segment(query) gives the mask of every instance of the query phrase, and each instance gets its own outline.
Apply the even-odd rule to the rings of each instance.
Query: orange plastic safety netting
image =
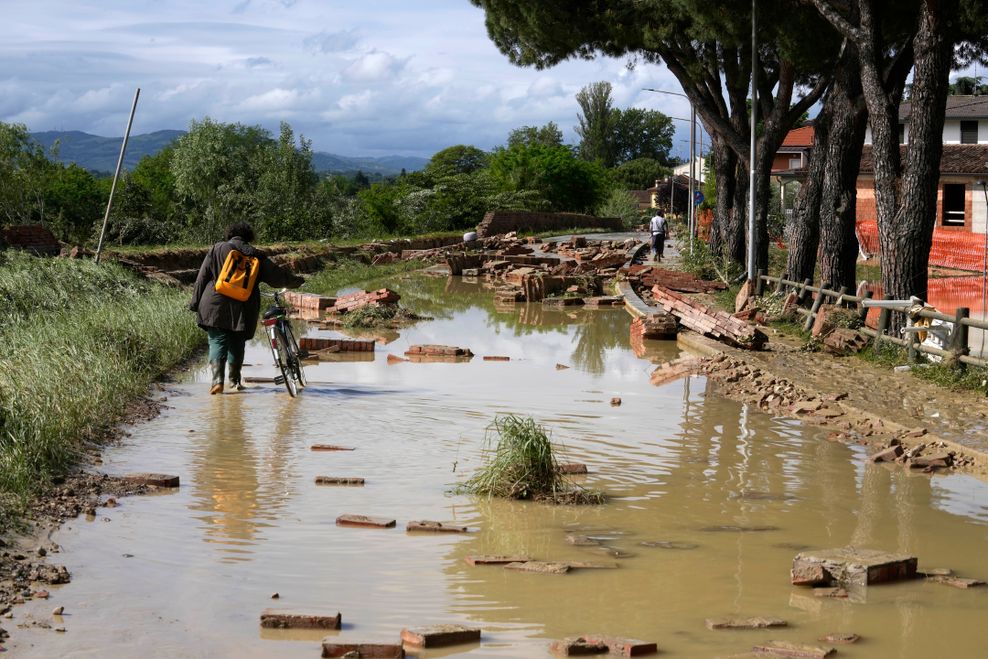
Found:
[[[937,227],[934,231],[929,264],[978,272],[983,272],[985,264],[985,235],[965,231],[949,230]],[[862,249],[869,256],[879,255],[880,251],[876,220],[865,220],[856,222],[857,235]]]

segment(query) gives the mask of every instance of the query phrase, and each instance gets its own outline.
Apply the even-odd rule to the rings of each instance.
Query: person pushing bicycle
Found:
[[[224,392],[224,373],[229,363],[229,379],[235,389],[242,390],[241,375],[246,341],[254,336],[260,312],[260,295],[258,281],[273,287],[297,288],[304,282],[302,278],[277,265],[250,244],[254,239],[254,231],[247,222],[236,222],[226,229],[225,240],[213,245],[203,260],[194,287],[189,309],[197,314],[197,325],[207,332],[212,383],[209,391],[211,395]]]

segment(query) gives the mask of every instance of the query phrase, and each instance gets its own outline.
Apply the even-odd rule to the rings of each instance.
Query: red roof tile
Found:
[[[814,126],[809,125],[791,130],[786,136],[782,144],[782,148],[790,147],[791,148],[807,148],[813,146],[814,138]]]

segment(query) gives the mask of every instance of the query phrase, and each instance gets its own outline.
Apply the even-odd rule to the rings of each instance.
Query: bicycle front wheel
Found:
[[[286,323],[285,329],[293,359],[292,363],[299,387],[304,388],[307,384],[304,372],[304,369],[300,355],[300,351],[292,329],[290,325]]]
[[[284,329],[279,325],[275,334],[274,346],[277,365],[281,371],[283,382],[290,396],[295,397],[298,392],[298,386],[294,369],[292,366],[292,355],[290,345]]]

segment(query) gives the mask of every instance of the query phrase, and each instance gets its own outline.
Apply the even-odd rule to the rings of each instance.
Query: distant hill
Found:
[[[98,136],[79,131],[45,131],[32,133],[32,137],[48,150],[57,140],[59,144],[59,160],[65,164],[74,163],[86,169],[111,174],[115,168],[122,137],[111,138]],[[313,166],[319,173],[354,173],[362,170],[365,174],[397,175],[403,169],[410,172],[422,169],[429,160],[425,158],[406,156],[356,157],[343,156],[326,152],[313,152]],[[143,156],[156,154],[186,132],[177,130],[162,130],[146,134],[131,136],[124,161],[124,169],[133,169]]]

